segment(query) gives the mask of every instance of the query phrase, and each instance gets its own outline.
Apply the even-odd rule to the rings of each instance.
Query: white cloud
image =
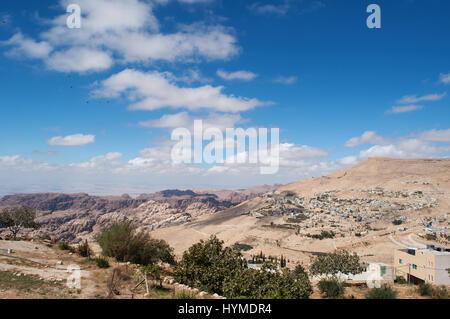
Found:
[[[280,152],[281,162],[283,162],[283,159],[286,160],[310,158],[324,157],[329,155],[327,152],[318,148],[313,147],[305,145],[298,145],[290,143],[280,143]]]
[[[248,7],[253,13],[263,15],[267,14],[284,15],[289,11],[290,7],[289,3],[287,1],[282,4],[277,5],[271,4],[262,4],[258,2],[252,4]]]
[[[448,130],[434,130],[426,131],[420,134],[419,138],[424,141],[435,142],[439,142],[450,143],[450,129],[446,129]]]
[[[399,104],[412,104],[425,101],[437,101],[442,99],[447,95],[446,91],[445,93],[439,94],[431,94],[422,96],[410,95],[402,97],[401,99],[396,102]]]
[[[51,58],[47,60],[47,64],[50,69],[63,72],[74,72],[99,71],[108,69],[113,65],[113,60],[109,54],[102,51],[89,49],[90,48],[72,48],[68,50],[57,52],[51,56]]]
[[[81,168],[99,168],[104,165],[108,165],[115,164],[117,165],[121,163],[117,162],[117,160],[121,158],[123,156],[122,153],[116,152],[111,152],[106,154],[94,157],[85,162],[81,163],[76,163],[69,165],[71,166]]]
[[[31,58],[41,58],[47,66],[58,71],[70,72],[100,71],[108,68],[117,63],[149,63],[159,60],[175,62],[189,62],[201,59],[212,60],[225,60],[238,54],[240,50],[232,30],[219,25],[206,25],[199,23],[187,26],[177,25],[178,29],[174,32],[165,34],[161,32],[158,20],[153,13],[153,6],[162,5],[167,1],[117,0],[81,0],[77,1],[82,9],[82,28],[75,30],[67,28],[66,24],[67,14],[58,16],[48,23],[49,27],[39,35],[40,40],[28,39],[19,33],[3,44],[11,47],[10,54]],[[60,0],[61,7],[65,9],[72,0]]]
[[[418,110],[423,109],[423,107],[422,105],[418,105],[410,104],[412,105],[398,106],[394,106],[389,110],[385,112],[388,114],[395,114],[412,112]]]
[[[212,128],[217,128],[221,130],[225,130],[227,128],[233,128],[239,123],[243,123],[247,121],[238,114],[217,114],[213,113],[206,117],[197,117],[189,115],[186,111],[174,114],[167,114],[156,120],[151,120],[139,123],[140,126],[154,128],[166,128],[170,129],[179,128],[186,128],[193,132],[193,126],[195,120],[203,120],[203,129]]]
[[[258,75],[252,72],[242,70],[233,72],[229,72],[222,70],[217,70],[217,75],[221,78],[225,80],[239,80],[250,81],[256,78]]]
[[[385,140],[381,137],[376,135],[376,132],[370,131],[366,131],[359,137],[354,137],[348,140],[345,144],[346,147],[354,147],[359,145],[368,143],[373,144],[381,144],[385,143]]]
[[[223,94],[223,86],[214,87],[209,85],[193,88],[188,88],[177,86],[170,78],[167,74],[154,71],[146,73],[131,69],[127,69],[118,73],[103,81],[100,88],[94,94],[101,97],[117,97],[124,93],[131,100],[139,100],[128,108],[132,110],[154,110],[167,107],[176,109],[181,108],[186,108],[192,111],[203,109],[208,109],[223,112],[239,112],[254,109],[255,107],[267,105],[269,103],[260,101],[254,98],[252,99]]]
[[[366,159],[370,157],[379,157],[402,158],[427,158],[435,156],[450,151],[450,147],[438,147],[430,145],[427,143],[417,139],[406,139],[396,144],[384,145],[376,145],[366,150],[361,151],[359,158],[362,160]]]
[[[450,82],[450,73],[446,73],[448,74],[440,74],[440,82],[444,84],[449,84]]]
[[[284,76],[278,76],[274,81],[275,83],[279,83],[288,85],[293,84],[296,82],[297,82],[298,78],[297,76],[290,76],[286,77]]]
[[[14,35],[7,41],[0,42],[3,45],[13,47],[6,54],[10,56],[31,58],[34,59],[46,59],[49,55],[53,48],[49,43],[44,41],[38,42],[34,40],[25,37],[19,32]]]
[[[47,141],[48,144],[52,146],[81,146],[95,142],[95,135],[91,135],[75,134],[76,135],[72,135],[66,136],[65,137],[59,136],[53,137]]]
[[[256,2],[247,7],[248,9],[255,14],[262,15],[269,15],[284,16],[290,12],[296,13],[300,15],[318,11],[326,6],[324,2],[318,0],[308,1],[295,1],[285,0],[283,1],[278,1],[278,4]]]
[[[364,160],[370,157],[412,158],[427,158],[441,155],[447,152],[450,152],[450,146],[439,146],[432,143],[437,142],[450,143],[450,129],[448,130],[435,130],[425,131],[419,134],[414,134],[396,138],[387,138],[381,137],[370,131],[366,132],[360,137],[356,137],[351,139],[345,143],[345,146],[352,147],[366,143],[375,144],[366,150],[362,150],[356,157],[354,156],[349,157],[344,161],[351,163],[355,163],[355,160],[360,161]]]
[[[364,143],[375,143],[374,145],[357,153],[335,160],[328,160],[328,152],[312,146],[284,143],[280,144],[280,169],[276,175],[260,176],[261,164],[233,163],[229,161],[211,166],[203,165],[174,164],[171,159],[172,141],[141,150],[136,157],[124,160],[121,153],[113,152],[93,157],[86,161],[69,165],[52,165],[16,156],[0,156],[0,179],[11,181],[0,185],[0,194],[23,192],[41,192],[45,191],[62,192],[88,192],[104,194],[120,194],[126,192],[134,194],[169,188],[210,187],[216,185],[238,188],[261,184],[285,183],[313,176],[323,176],[354,165],[370,157],[413,158],[429,158],[442,156],[450,152],[450,129],[444,130],[430,130],[395,138],[381,137],[370,131],[366,132],[361,136],[348,141],[348,146],[357,145]],[[176,125],[169,119],[160,120],[160,126],[171,126]],[[248,158],[248,150],[236,156]],[[181,123],[187,118],[181,117]]]

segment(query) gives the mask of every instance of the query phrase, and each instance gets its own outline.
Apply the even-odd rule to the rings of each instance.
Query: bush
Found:
[[[252,269],[244,269],[233,274],[224,281],[223,286],[223,295],[228,298],[273,299],[308,299],[312,292],[312,287],[307,274],[296,274],[286,269],[280,272],[276,270],[278,269],[272,264],[266,262],[260,270]]]
[[[345,250],[341,250],[330,254],[320,254],[314,257],[310,269],[311,275],[334,275],[340,272],[346,274],[357,274],[362,272],[363,270],[358,254],[351,254]]]
[[[223,242],[213,235],[208,241],[201,241],[191,247],[183,255],[182,259],[175,268],[175,278],[178,282],[229,298],[270,298],[293,299],[308,298],[312,292],[312,286],[306,273],[299,271],[297,273],[284,269],[280,272],[272,263],[264,263],[261,270],[248,269],[245,261],[239,251],[229,247],[223,247]]]
[[[433,288],[431,284],[427,283],[421,283],[418,288],[418,291],[421,296],[426,296],[431,297],[433,294]]]
[[[61,250],[65,250],[73,253],[75,252],[75,249],[67,243],[65,242],[59,242],[58,244],[58,248]]]
[[[99,258],[95,258],[94,260],[98,268],[105,269],[110,267],[110,265],[107,259],[103,257],[97,257]]]
[[[395,225],[401,225],[403,223],[402,220],[397,219],[392,222],[394,226]]]
[[[320,234],[313,234],[315,235],[307,234],[306,236],[311,238],[313,239],[317,239],[321,240],[329,238],[331,239],[335,237],[335,233],[332,231],[328,231],[322,230]]]
[[[323,279],[319,281],[318,286],[319,290],[322,294],[323,296],[327,298],[334,299],[342,298],[344,295],[345,289],[344,284],[340,282],[336,279]]]
[[[383,284],[380,288],[374,288],[370,290],[369,291],[366,295],[367,300],[368,299],[396,299],[397,293],[391,286],[387,284]]]
[[[92,254],[92,251],[89,245],[87,240],[86,240],[80,244],[77,248],[77,252],[81,257],[85,257],[89,258]]]
[[[245,244],[236,243],[232,246],[237,250],[246,251],[252,250],[253,248],[253,246]]]
[[[399,284],[406,284],[408,283],[406,279],[402,276],[397,276],[395,280],[396,283]]]
[[[449,293],[446,287],[445,286],[441,286],[433,289],[432,299],[449,299]]]
[[[142,231],[138,232],[135,225],[129,221],[116,221],[99,233],[96,239],[102,249],[103,255],[117,259],[120,262],[130,262],[135,264],[148,265],[156,263],[160,261],[172,264],[175,262],[174,257],[172,253],[173,249],[164,241],[151,238],[149,234]]]

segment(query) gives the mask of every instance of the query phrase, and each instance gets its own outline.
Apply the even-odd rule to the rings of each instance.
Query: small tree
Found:
[[[78,254],[82,257],[85,257],[90,258],[91,254],[92,256],[92,251],[88,243],[87,239],[81,243],[77,248],[77,250]]]
[[[310,273],[313,275],[330,275],[334,276],[339,273],[348,274],[357,274],[362,272],[363,270],[358,254],[351,254],[345,250],[340,250],[333,253],[316,256],[313,260],[310,269]]]
[[[152,239],[149,234],[143,231],[138,231],[136,226],[130,221],[116,221],[100,232],[96,239],[102,249],[102,253],[106,256],[115,258],[120,262],[131,262],[136,264],[145,265],[155,264],[160,261],[172,264],[176,262],[172,253],[173,249],[163,240]]]
[[[374,288],[368,291],[366,295],[367,300],[368,299],[396,299],[397,293],[391,286],[387,284],[383,284],[380,288]]]
[[[344,296],[345,290],[344,284],[342,283],[338,280],[334,278],[332,279],[323,279],[319,281],[318,286],[319,289],[323,296],[329,299],[336,299],[341,298]]]
[[[34,221],[36,217],[36,212],[32,208],[25,206],[10,208],[3,209],[0,215],[0,228],[7,228],[12,234],[15,241],[18,233],[23,229],[37,229],[41,226]]]
[[[151,280],[158,281],[159,283],[159,288],[162,288],[162,269],[156,265],[149,265],[145,266],[142,266],[141,269],[145,277],[145,275],[148,275],[149,276]]]

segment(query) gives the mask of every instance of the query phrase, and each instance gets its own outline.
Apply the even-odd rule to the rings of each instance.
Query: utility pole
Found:
[[[411,276],[410,274],[411,272],[411,265],[409,262],[408,267],[409,267],[408,274],[408,284],[411,284],[411,278],[410,280]]]

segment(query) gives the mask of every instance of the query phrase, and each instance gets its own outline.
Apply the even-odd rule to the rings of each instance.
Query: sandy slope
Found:
[[[378,187],[392,191],[423,191],[436,197],[439,207],[408,212],[408,222],[403,225],[408,231],[398,232],[399,226],[395,226],[390,222],[380,221],[370,226],[378,230],[368,232],[359,238],[350,232],[343,237],[338,236],[334,239],[316,240],[296,235],[295,230],[266,227],[272,223],[281,224],[286,222],[287,217],[267,217],[259,219],[247,213],[265,205],[265,198],[255,198],[236,207],[211,216],[205,216],[193,222],[180,226],[157,230],[151,235],[167,240],[179,256],[193,244],[214,234],[224,241],[228,246],[237,242],[251,245],[255,248],[243,255],[257,254],[261,250],[267,255],[284,255],[293,263],[306,263],[310,260],[311,252],[330,252],[337,248],[344,248],[357,252],[367,261],[392,262],[394,249],[412,245],[411,238],[422,231],[423,227],[418,221],[419,217],[440,216],[450,211],[450,159],[408,160],[378,158],[365,161],[352,168],[338,172],[327,177],[306,179],[279,188],[275,193],[281,196],[287,192],[293,192],[302,197],[312,197],[325,191],[338,190],[337,196],[343,198],[360,198],[367,195],[361,191]]]

